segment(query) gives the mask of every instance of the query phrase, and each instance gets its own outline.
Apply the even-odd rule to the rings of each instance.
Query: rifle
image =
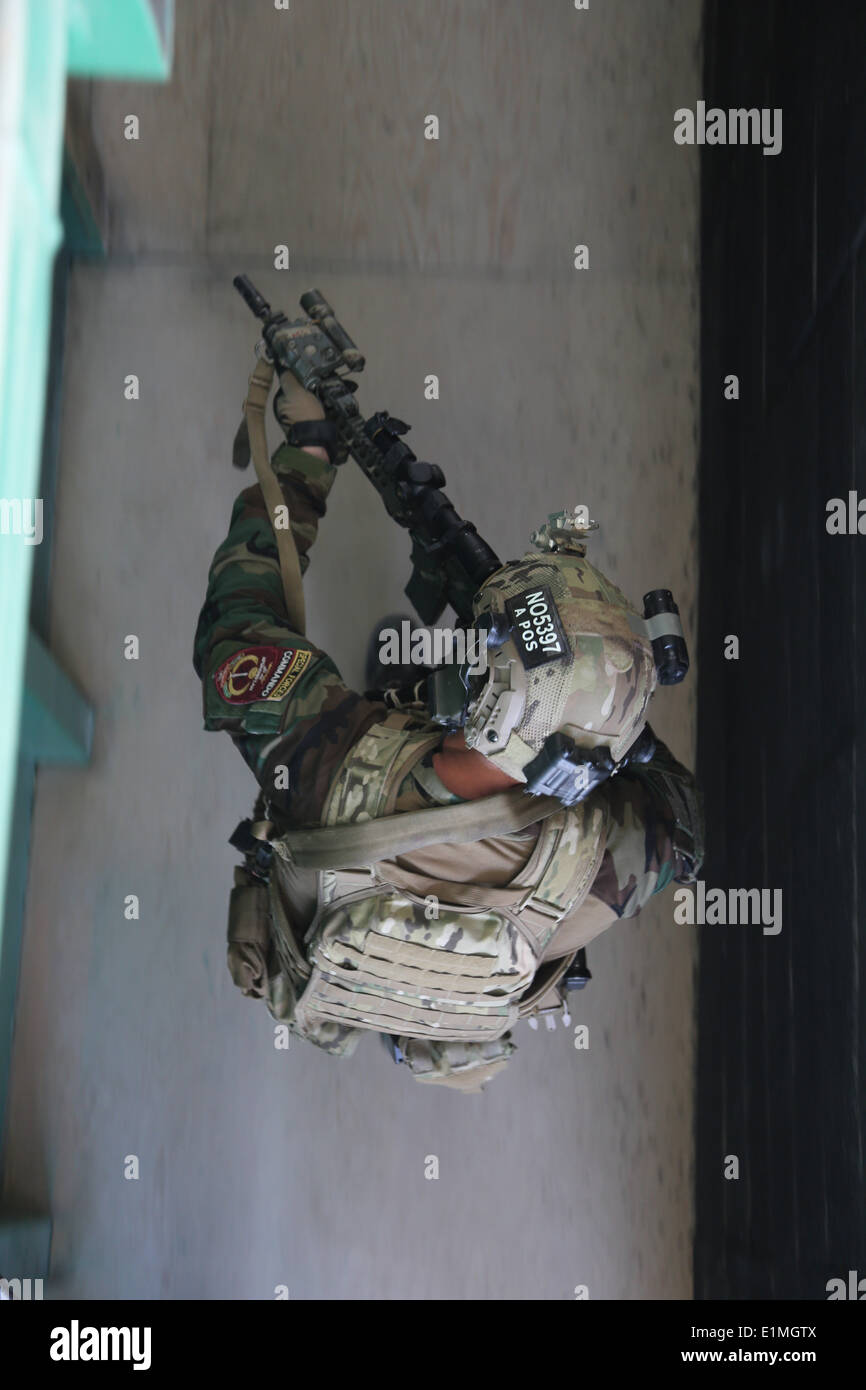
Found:
[[[462,626],[470,625],[472,596],[488,576],[501,567],[500,558],[478,534],[473,524],[462,519],[443,490],[445,478],[440,466],[420,461],[402,439],[411,426],[382,410],[365,421],[354,398],[358,383],[349,377],[362,371],[366,361],[317,288],[304,293],[299,300],[305,316],[292,320],[270,306],[246,275],[238,275],[232,282],[254,315],[262,322],[262,345],[256,350],[273,362],[277,373],[290,372],[302,386],[316,396],[339,434],[335,462],[342,463],[350,455],[379,493],[391,518],[410,532],[412,573],[404,591],[424,624],[434,624],[450,602]]]

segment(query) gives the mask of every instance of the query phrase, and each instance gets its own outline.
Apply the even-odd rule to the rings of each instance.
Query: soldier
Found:
[[[393,694],[348,690],[333,662],[288,615],[271,512],[257,483],[237,498],[227,537],[214,556],[195,639],[194,668],[202,681],[205,728],[228,731],[261,786],[257,809],[231,841],[245,851],[246,865],[236,869],[229,924],[229,966],[236,983],[294,1032],[340,1057],[350,1055],[365,1030],[379,1031],[418,1079],[475,1092],[508,1061],[514,1021],[560,1007],[577,952],[612,923],[634,915],[671,881],[693,882],[702,858],[700,808],[692,777],[657,740],[651,762],[620,761],[643,738],[647,705],[656,682],[651,645],[627,599],[585,559],[583,545],[547,535],[547,553],[527,555],[493,573],[474,597],[473,615],[490,640],[487,672],[466,678],[467,707],[462,727],[447,731],[416,702],[396,708]],[[285,372],[273,407],[287,439],[270,461],[288,512],[302,575],[335,477],[335,430],[318,399]],[[527,768],[535,766],[556,733],[617,763],[617,772],[573,804],[526,793]]]

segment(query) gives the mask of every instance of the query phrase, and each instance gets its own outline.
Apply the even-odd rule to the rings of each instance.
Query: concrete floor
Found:
[[[563,0],[451,0],[408,6],[400,0],[295,0],[289,13],[234,0],[179,0],[175,77],[167,89],[106,84],[93,88],[92,118],[111,197],[112,249],[108,264],[75,269],[70,296],[52,619],[52,648],[98,711],[91,767],[39,773],[10,1110],[5,1193],[51,1208],[55,1233],[48,1294],[84,1298],[269,1298],[284,1283],[292,1298],[571,1299],[579,1283],[595,1298],[671,1298],[691,1295],[693,947],[673,921],[670,897],[589,949],[594,980],[572,1011],[590,1030],[590,1050],[577,1052],[567,1034],[517,1028],[518,1056],[482,1097],[427,1092],[394,1066],[372,1037],[344,1064],[300,1043],[277,1053],[268,1014],[235,991],[223,961],[226,908],[234,856],[225,839],[252,802],[253,782],[226,735],[204,734],[190,648],[211,554],[225,533],[239,479],[229,462],[256,331],[230,280],[244,270],[289,312],[313,284],[325,293],[369,359],[359,394],[366,414],[386,407],[412,422],[415,452],[444,466],[453,500],[504,557],[519,555],[547,511],[585,501],[603,525],[591,557],[637,600],[648,587],[670,586],[694,632],[697,397],[697,156],[673,142],[673,110],[699,98],[699,0],[609,0],[580,13]],[[356,683],[373,620],[400,601],[409,547],[352,463],[340,477],[308,579],[308,629]],[[657,695],[652,722],[681,758],[693,756],[695,681]],[[590,245],[590,271],[571,268],[575,243]],[[291,271],[273,270],[275,244],[290,246]],[[440,115],[439,143],[422,139],[426,114]],[[440,374],[441,400],[424,401],[423,380]],[[123,379],[138,373],[142,399],[125,401]],[[123,139],[123,118],[139,115],[141,140]],[[140,921],[124,920],[124,897],[140,895]],[[124,637],[139,635],[140,661],[124,660]],[[140,1180],[124,1180],[124,1158],[139,1156]],[[424,1179],[429,1154],[439,1156],[439,1181]]]

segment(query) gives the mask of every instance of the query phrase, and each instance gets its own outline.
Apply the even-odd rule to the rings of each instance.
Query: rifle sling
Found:
[[[286,850],[291,861],[299,867],[315,869],[339,869],[391,859],[433,844],[470,842],[511,833],[544,819],[563,808],[557,797],[533,797],[519,787],[478,800],[449,806],[435,807],[376,818],[362,823],[288,831],[275,837]]]
[[[270,462],[265,425],[265,410],[274,374],[274,364],[261,357],[250,377],[244,410],[252,459],[275,537],[289,625],[291,630],[299,634],[305,634],[305,605],[299,561],[291,526],[277,527],[275,523],[278,507],[288,509],[282,490]]]

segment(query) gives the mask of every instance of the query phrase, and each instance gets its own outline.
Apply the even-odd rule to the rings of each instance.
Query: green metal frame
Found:
[[[71,75],[103,76],[131,80],[165,80],[170,76],[173,39],[174,0],[69,0],[69,45],[68,70]]]
[[[53,258],[61,238],[58,200],[65,101],[66,36],[63,4],[33,5],[17,0],[2,0],[0,7],[0,271],[0,499],[32,499],[37,496],[43,423],[44,389],[48,348]],[[20,535],[0,535],[0,647],[4,655],[5,676],[0,686],[0,923],[3,915],[27,636],[27,619],[34,550]]]
[[[54,484],[56,468],[60,364],[67,256],[59,258],[57,277],[52,266],[63,233],[74,254],[104,256],[98,211],[93,209],[63,142],[67,74],[164,81],[171,75],[175,0],[0,0],[0,502],[33,501],[43,488],[44,552],[9,530],[14,509],[6,505],[0,513],[0,647],[4,655],[4,678],[0,686],[0,1154],[4,1127],[27,878],[30,824],[37,765],[47,763],[84,764],[90,759],[93,711],[53,658],[39,632],[46,633]],[[0,1276],[17,1277],[8,1263],[25,1233],[30,1267],[21,1277],[42,1278],[47,1270],[51,1223],[43,1217],[4,1216],[0,1223]],[[49,356],[56,389],[46,427],[44,408]],[[33,578],[32,617],[37,629],[27,628]]]

